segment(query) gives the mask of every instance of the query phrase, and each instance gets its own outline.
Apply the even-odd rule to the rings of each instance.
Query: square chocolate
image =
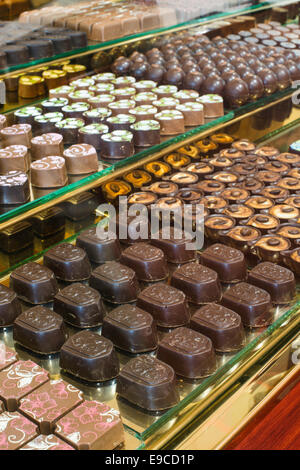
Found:
[[[38,433],[36,425],[31,421],[19,413],[17,412],[5,412],[0,414],[0,450],[7,450],[5,451],[17,450],[24,445],[29,441],[36,437]]]

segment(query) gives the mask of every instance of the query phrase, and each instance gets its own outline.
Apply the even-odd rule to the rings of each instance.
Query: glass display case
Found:
[[[107,403],[120,411],[126,434],[125,449],[157,449],[222,448],[268,398],[280,384],[291,379],[299,370],[299,365],[290,359],[294,351],[300,322],[299,312],[300,302],[298,284],[297,293],[287,305],[273,308],[271,325],[255,329],[247,329],[245,343],[241,349],[233,353],[218,353],[215,371],[209,377],[192,380],[178,379],[176,386],[180,399],[176,405],[164,412],[150,413],[132,405],[116,396],[116,380],[91,386],[61,371],[59,364],[59,355],[43,357],[30,352],[13,342],[11,327],[0,330],[0,340],[16,348],[20,358],[29,358],[49,371],[51,377],[56,378],[61,376],[82,391],[87,399],[95,399]],[[148,162],[161,161],[167,156],[215,133],[226,133],[237,139],[248,139],[260,145],[274,146],[282,152],[288,152],[290,144],[299,139],[300,108],[296,101],[291,101],[296,88],[288,87],[282,90],[232,109],[226,108],[223,116],[207,120],[201,126],[185,128],[185,132],[175,136],[161,137],[159,143],[146,149],[136,149],[135,155],[116,162],[99,161],[98,171],[91,174],[69,179],[65,186],[54,190],[38,190],[30,184],[30,201],[19,206],[2,207],[0,217],[0,283],[8,286],[10,275],[16,268],[32,261],[42,264],[44,255],[50,248],[65,242],[75,244],[77,238],[83,230],[97,225],[104,218],[97,208],[103,200],[102,185],[114,180],[122,180],[125,172],[143,168]],[[112,63],[120,55],[128,56],[135,50],[144,52],[156,46],[160,38],[174,37],[180,30],[199,34],[217,28],[219,23],[240,15],[267,14],[272,7],[294,5],[294,2],[241,3],[238,7],[233,1],[227,12],[206,16],[177,24],[95,44],[89,43],[86,47],[47,58],[9,67],[0,71],[5,84],[18,74],[37,73],[37,69],[59,63],[84,64],[86,76],[109,70]],[[15,91],[6,91],[6,102],[1,109],[8,123],[14,123],[14,112],[26,106],[38,106],[47,95],[27,100],[21,99]],[[62,213],[64,222],[50,233],[36,231],[36,225],[55,209]],[[124,366],[134,356],[118,351],[119,365]],[[78,331],[74,326],[68,326],[70,336]],[[113,307],[108,302],[105,306],[108,312]],[[160,338],[165,337],[166,331],[159,331]],[[66,286],[62,281],[60,288]]]

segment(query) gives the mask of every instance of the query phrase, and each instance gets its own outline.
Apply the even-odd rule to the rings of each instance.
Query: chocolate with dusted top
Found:
[[[179,400],[179,396],[176,387],[175,371],[168,365],[149,355],[143,355],[130,360],[121,371],[117,381],[117,394],[131,403],[149,411],[157,411],[170,408],[177,404]]]
[[[117,260],[120,258],[121,254],[120,244],[118,240],[110,237],[103,239],[97,236],[97,227],[92,227],[80,233],[76,240],[76,245],[85,250],[91,262],[102,264],[108,261]]]
[[[64,318],[65,322],[79,328],[89,328],[98,326],[102,324],[105,311],[101,297],[98,291],[90,287],[80,283],[73,283],[58,292],[54,298],[53,309]]]
[[[222,305],[237,312],[241,317],[244,325],[252,328],[263,327],[269,324],[272,319],[271,298],[268,292],[260,288],[245,282],[242,282],[230,287],[223,295],[221,302]]]
[[[212,303],[199,308],[192,317],[190,324],[191,328],[210,338],[216,351],[223,352],[229,352],[238,350],[242,348],[245,340],[245,336],[241,318],[236,312],[216,303]]]
[[[142,242],[137,242],[125,249],[122,253],[120,261],[134,270],[139,280],[144,281],[160,281],[168,277],[168,269],[164,254],[162,250],[149,244]]]
[[[288,269],[271,262],[261,262],[251,270],[248,276],[248,281],[253,284],[265,290],[270,294],[272,301],[276,304],[285,304],[290,302],[294,298],[296,291],[295,277],[292,271]]]
[[[109,338],[117,348],[135,354],[154,350],[157,346],[158,340],[155,322],[152,316],[147,312],[131,304],[126,304],[120,306],[113,310],[107,313],[104,319],[102,330],[103,336]]]
[[[216,369],[216,359],[211,340],[207,337],[191,329],[185,327],[181,327],[169,333],[160,341],[157,354],[158,359],[163,361],[173,367],[175,372],[180,376],[192,379],[205,377],[211,375]]]
[[[62,243],[50,249],[44,256],[44,265],[53,270],[57,278],[66,281],[80,281],[88,279],[91,273],[91,267],[87,256],[84,250],[69,243]]]
[[[219,243],[217,243],[212,245],[202,252],[200,256],[201,263],[217,272],[221,281],[228,283],[233,283],[245,280],[247,276],[246,265],[244,255],[241,251]]]
[[[15,320],[13,330],[13,340],[30,350],[40,354],[51,354],[59,352],[68,335],[63,321],[62,317],[50,309],[41,306],[37,306],[25,311]]]
[[[138,295],[139,287],[135,272],[130,268],[116,261],[108,261],[94,270],[91,275],[90,281],[90,285],[101,293],[102,297],[112,303],[126,303],[135,301]]]
[[[14,321],[21,313],[22,309],[18,299],[16,293],[4,285],[0,284],[0,327],[7,327],[13,325]],[[0,360],[0,371],[1,369],[1,358]]]
[[[8,205],[23,204],[27,202],[30,198],[30,194],[29,183],[27,174],[20,171],[10,171],[4,175],[0,175],[0,205]]]
[[[190,316],[189,313],[185,294],[174,287],[161,283],[151,285],[146,288],[138,295],[137,306],[145,310],[151,314],[156,321],[158,326],[168,328],[174,328],[180,326],[186,325],[189,321]]]
[[[19,267],[13,271],[10,277],[10,286],[16,293],[18,297],[32,304],[43,304],[52,301],[58,290],[58,286],[53,271],[52,271],[46,267],[34,262],[29,262]]]
[[[112,342],[108,339],[92,331],[82,331],[70,337],[63,346],[60,353],[60,367],[67,372],[81,379],[91,382],[100,382],[110,380],[116,377],[119,372],[119,361]]]
[[[171,281],[171,285],[179,289],[185,293],[188,301],[197,304],[203,304],[221,300],[221,287],[217,273],[211,269],[194,262],[185,264],[179,268],[172,274]]]

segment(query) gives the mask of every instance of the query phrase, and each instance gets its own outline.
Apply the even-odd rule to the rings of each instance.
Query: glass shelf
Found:
[[[207,25],[214,21],[220,20],[239,15],[249,14],[275,7],[288,5],[295,2],[292,0],[277,0],[269,2],[262,2],[252,6],[253,1],[249,1],[249,6],[238,8],[229,9],[228,11],[207,16],[171,26],[143,32],[124,37],[117,39],[99,43],[91,43],[85,48],[77,49],[50,57],[32,61],[25,64],[21,64],[13,66],[0,70],[0,77],[3,78],[11,74],[34,67],[64,59],[71,59],[94,53],[145,39],[149,39],[160,35],[172,33],[183,29],[187,29]]]

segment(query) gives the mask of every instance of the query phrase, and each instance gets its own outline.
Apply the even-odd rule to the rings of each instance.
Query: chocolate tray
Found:
[[[92,385],[61,372],[59,365],[59,354],[48,356],[40,356],[29,351],[14,343],[11,328],[3,329],[0,333],[0,340],[4,341],[6,345],[15,348],[21,359],[30,359],[49,371],[51,378],[61,377],[82,390],[86,399],[94,399],[107,403],[120,411],[123,422],[126,428],[128,441],[127,448],[131,448],[134,442],[137,448],[143,448],[145,439],[156,433],[162,433],[173,426],[176,422],[179,412],[187,406],[198,402],[208,394],[212,393],[215,385],[219,379],[224,377],[240,367],[251,352],[255,352],[270,334],[296,315],[300,307],[300,286],[298,286],[297,294],[291,303],[283,307],[273,307],[273,323],[268,328],[246,329],[246,339],[244,348],[235,353],[217,353],[217,370],[208,378],[189,380],[177,379],[177,387],[180,397],[180,403],[167,411],[163,412],[150,413],[132,405],[122,399],[116,399],[116,380]],[[121,368],[135,355],[117,351]],[[0,280],[1,284],[8,285],[10,273],[13,267],[2,273]],[[42,264],[44,252],[22,261],[19,265],[29,261],[36,261]],[[107,311],[117,307],[117,305],[104,302]],[[69,335],[72,335],[81,330],[68,326]],[[64,240],[74,243],[78,234],[77,233]],[[170,330],[159,330],[160,340]],[[22,301],[22,309],[27,310],[31,306]],[[170,273],[179,266],[169,264]],[[193,313],[197,307],[189,305],[190,312]],[[140,282],[140,288],[142,289],[148,285]],[[66,283],[60,282],[60,288],[66,287]],[[101,334],[101,328],[92,330]],[[140,441],[139,446],[137,440],[132,442],[133,437]],[[224,292],[229,286],[223,285]],[[52,308],[52,303],[45,306]],[[147,354],[155,355],[155,351]],[[96,217],[95,222],[100,219]],[[71,228],[67,229],[70,233]]]

